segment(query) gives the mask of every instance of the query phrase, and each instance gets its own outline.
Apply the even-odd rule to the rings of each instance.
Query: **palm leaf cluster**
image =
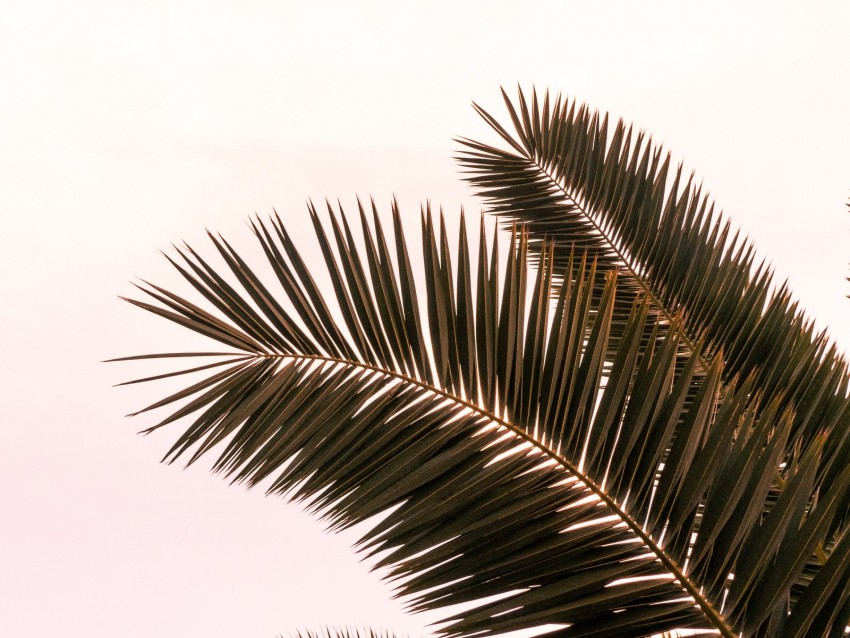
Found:
[[[214,454],[214,470],[304,502],[334,529],[372,520],[357,549],[375,558],[414,611],[455,606],[438,630],[445,635],[479,635],[554,624],[564,636],[650,636],[684,629],[706,636],[842,636],[850,615],[850,538],[846,516],[850,491],[845,365],[791,303],[784,288],[773,293],[766,268],[751,274],[751,250],[727,239],[693,189],[668,188],[659,154],[618,128],[611,137],[598,117],[573,104],[527,108],[523,96],[511,111],[519,142],[485,114],[511,147],[507,151],[468,140],[462,160],[498,214],[519,222],[500,258],[498,232],[488,244],[483,219],[475,253],[462,218],[457,242],[450,242],[444,221],[422,210],[422,264],[413,263],[399,209],[392,206],[392,237],[385,235],[377,209],[360,207],[355,225],[342,210],[309,211],[330,288],[323,289],[279,216],[251,222],[272,277],[265,279],[222,237],[209,235],[224,269],[186,245],[170,259],[200,302],[148,283],[141,286],[146,298],[130,302],[231,348],[231,352],[132,356],[212,357],[212,362],[140,380],[195,374],[200,379],[143,410],[170,409],[149,431],[186,419],[187,425],[165,457],[170,461]],[[710,311],[730,313],[730,329]]]

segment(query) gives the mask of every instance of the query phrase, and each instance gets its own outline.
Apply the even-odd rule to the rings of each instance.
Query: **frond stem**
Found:
[[[541,171],[554,185],[572,205],[581,212],[603,239],[607,242],[641,289],[670,325],[674,323],[674,317],[663,302],[636,271],[629,260],[613,238],[608,235],[592,216],[591,212],[569,193],[564,185],[534,158],[526,155],[526,159]],[[682,330],[681,337],[692,355],[696,356],[699,367],[705,372],[709,369],[709,365],[692,339],[686,332]]]

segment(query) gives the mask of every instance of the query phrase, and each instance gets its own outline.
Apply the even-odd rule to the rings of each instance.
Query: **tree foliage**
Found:
[[[508,228],[488,240],[483,218],[475,250],[462,214],[457,241],[451,242],[444,219],[425,207],[421,216],[422,253],[409,250],[402,214],[393,203],[389,236],[374,202],[351,215],[328,205],[325,216],[309,205],[321,260],[302,253],[279,215],[250,222],[271,276],[263,277],[220,236],[210,235],[218,264],[186,245],[169,258],[198,300],[146,283],[133,304],[225,345],[228,353],[172,353],[128,358],[200,357],[204,363],[139,381],[196,373],[201,378],[143,410],[170,409],[148,432],[178,422],[186,424],[165,459],[194,461],[211,452],[215,472],[303,501],[335,530],[383,515],[357,544],[363,555],[377,555],[413,611],[465,603],[471,609],[448,616],[438,631],[447,636],[487,634],[554,624],[563,636],[649,636],[688,629],[702,636],[841,637],[850,618],[850,448],[846,364],[764,265],[755,263],[753,246],[733,233],[705,196],[646,136],[570,100],[520,93],[516,103],[505,97],[513,132],[476,106],[501,140],[492,144],[462,138],[458,159],[467,179]],[[331,286],[316,285],[320,267]]]

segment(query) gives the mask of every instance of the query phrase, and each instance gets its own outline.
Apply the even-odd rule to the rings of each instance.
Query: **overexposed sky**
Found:
[[[355,195],[373,195],[385,210],[394,192],[416,227],[420,201],[442,203],[449,214],[480,209],[456,175],[452,137],[487,135],[470,106],[472,99],[501,116],[500,85],[547,88],[576,96],[644,128],[696,173],[734,223],[746,231],[811,314],[846,348],[850,345],[850,267],[850,82],[850,3],[843,0],[816,2],[300,2],[33,2],[4,6],[0,21],[0,328],[5,338],[0,385],[0,635],[25,638],[47,636],[264,637],[325,624],[381,627],[415,635],[423,633],[424,617],[406,617],[385,586],[347,549],[354,536],[333,536],[293,505],[230,485],[198,466],[187,471],[157,463],[177,431],[140,438],[136,432],[154,421],[122,417],[160,394],[157,388],[110,388],[137,373],[132,367],[100,364],[100,360],[185,343],[184,335],[115,299],[131,293],[133,277],[177,283],[158,251],[182,239],[201,245],[206,227],[248,246],[247,216],[278,209],[294,227],[304,226],[305,199],[337,198],[352,207]]]

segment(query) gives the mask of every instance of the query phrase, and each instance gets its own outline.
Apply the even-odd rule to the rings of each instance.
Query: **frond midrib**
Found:
[[[675,313],[671,312],[663,300],[659,298],[644,277],[637,272],[632,265],[632,261],[614,239],[600,226],[590,210],[576,199],[558,179],[554,176],[535,158],[526,153],[524,157],[549,179],[552,184],[576,209],[580,211],[600,236],[608,245],[654,307],[671,326],[675,320]],[[698,366],[704,373],[709,367],[709,363],[686,329],[681,329],[680,335],[691,355],[697,357]]]
[[[354,360],[344,359],[323,355],[315,355],[296,353],[266,353],[256,353],[257,358],[310,360],[350,366],[379,373],[419,387],[477,413],[498,425],[505,428],[555,462],[582,483],[602,501],[609,510],[621,520],[644,544],[670,572],[676,580],[691,597],[724,638],[739,638],[709,600],[703,596],[697,584],[690,580],[675,560],[667,554],[641,526],[593,479],[583,472],[569,460],[547,445],[536,439],[519,426],[483,408],[477,404],[454,394],[444,389],[397,371]]]

